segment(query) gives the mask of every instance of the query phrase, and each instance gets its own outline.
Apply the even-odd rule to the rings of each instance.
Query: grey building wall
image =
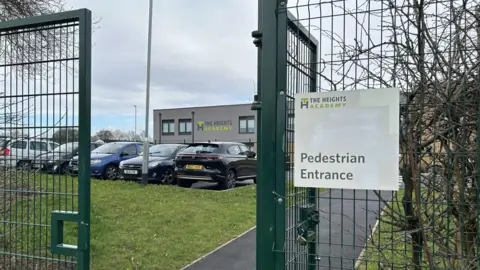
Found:
[[[211,140],[212,141],[233,141],[247,143],[256,143],[256,127],[257,125],[256,112],[251,110],[251,104],[236,104],[234,105],[229,105],[202,107],[178,108],[172,109],[154,110],[154,139],[155,143],[161,143],[198,142]],[[253,117],[255,125],[254,133],[240,134],[240,117]],[[192,130],[191,134],[185,135],[181,135],[179,131],[179,124],[181,119],[192,119]],[[162,134],[162,123],[173,119],[175,128],[173,134],[169,135]]]

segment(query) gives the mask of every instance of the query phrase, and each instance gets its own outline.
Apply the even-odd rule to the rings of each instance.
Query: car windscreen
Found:
[[[220,151],[219,146],[215,144],[196,144],[188,146],[185,150],[184,150],[180,153],[185,154],[190,154],[209,153],[219,153]]]
[[[69,143],[63,144],[48,152],[59,153],[73,153],[78,147],[78,143],[76,142],[72,143]]]
[[[91,153],[98,154],[116,154],[126,145],[120,144],[110,143],[112,144],[105,144],[93,150]]]
[[[175,151],[177,148],[177,146],[173,145],[156,145],[149,148],[149,154],[153,156],[168,157],[172,155]]]

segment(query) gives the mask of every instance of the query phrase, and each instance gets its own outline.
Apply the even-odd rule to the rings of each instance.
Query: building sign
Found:
[[[228,131],[232,130],[233,124],[231,120],[228,120],[224,121],[198,121],[197,124],[197,131]]]
[[[297,94],[295,100],[295,153],[294,157],[295,171],[294,185],[300,187],[357,189],[380,190],[399,190],[399,89],[395,88],[356,91],[317,92]]]

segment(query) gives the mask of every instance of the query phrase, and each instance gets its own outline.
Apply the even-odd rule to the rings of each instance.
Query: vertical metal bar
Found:
[[[476,126],[477,124],[476,139],[477,146],[476,151],[476,162],[477,168],[476,183],[471,183],[477,187],[475,191],[477,200],[476,205],[477,212],[480,207],[480,134],[480,94],[477,89],[476,100],[478,109],[477,110],[477,119]],[[480,268],[480,215],[477,214],[476,226],[477,230],[476,235],[476,248],[477,268]],[[476,42],[477,48],[476,46],[477,52],[477,61],[480,61],[480,21],[477,19],[476,28],[477,38]],[[480,5],[477,5],[475,9],[475,15],[478,17],[480,14]],[[478,67],[477,76],[477,86],[480,82],[480,67]]]
[[[309,50],[309,57],[310,55],[309,64],[309,75],[310,79],[309,83],[310,89],[309,87],[309,92],[316,92],[317,90],[317,46],[310,41],[307,43]],[[315,227],[315,241],[309,243],[308,252],[308,269],[313,270],[317,269],[317,255],[318,231]],[[308,191],[308,202],[315,205],[315,209],[316,211],[318,206],[317,199],[318,193],[318,189],[314,188],[310,188]]]
[[[287,73],[287,26],[288,22],[286,1],[278,0],[277,25],[277,46],[276,51],[277,55],[276,68],[276,85],[275,89],[276,101],[276,133],[275,150],[276,158],[274,186],[277,195],[275,207],[275,241],[277,249],[281,251],[275,254],[276,269],[284,269],[286,260],[285,261],[286,224],[291,221],[286,218],[287,204],[286,188],[285,165],[285,149],[286,123],[286,117]]]
[[[147,186],[148,182],[148,174],[149,142],[148,138],[149,132],[149,109],[150,87],[150,82],[151,60],[151,49],[152,27],[152,18],[153,0],[149,0],[149,13],[148,36],[148,40],[147,63],[147,68],[146,91],[146,99],[145,122],[145,136],[143,144],[143,155],[142,178],[142,184]]]
[[[78,227],[78,244],[77,261],[78,259],[77,269],[82,270],[90,270],[90,219],[91,205],[90,152],[91,118],[91,30],[92,26],[91,21],[91,11],[83,8],[79,21],[79,137],[78,182],[78,214],[79,218]]]
[[[258,148],[259,156],[258,160],[257,199],[257,217],[256,240],[256,269],[274,269],[275,261],[274,249],[279,249],[275,244],[274,234],[275,226],[275,205],[273,192],[274,188],[275,175],[269,173],[275,170],[275,129],[276,107],[276,63],[277,59],[276,44],[277,27],[276,8],[277,8],[276,1],[271,1],[259,0],[259,11],[258,28],[262,34],[262,51],[259,56],[261,59],[259,85],[259,99],[262,103],[261,108],[261,113],[257,113],[261,123],[271,123],[271,128],[264,130],[260,124],[258,136],[259,143]]]
[[[477,98],[476,102],[478,103],[477,118],[477,124],[476,122],[477,127],[476,144],[477,142],[476,154],[477,158],[476,162],[477,168],[477,173],[476,180],[477,178],[476,187],[476,199],[477,197],[476,206],[477,212],[478,214],[478,210],[480,207],[480,134],[480,95],[477,91]],[[476,226],[477,228],[476,243],[476,247],[477,269],[480,268],[480,215],[477,214],[477,218],[476,222],[477,222]],[[479,75],[480,77],[480,72]]]

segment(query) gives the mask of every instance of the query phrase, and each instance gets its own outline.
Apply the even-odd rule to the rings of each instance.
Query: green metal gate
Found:
[[[71,11],[10,21],[0,22],[0,85],[1,91],[0,142],[0,269],[89,269],[90,263],[90,171],[91,37],[91,12],[85,9]],[[79,156],[78,165],[78,176],[71,176],[71,157],[64,154],[69,151]]]
[[[257,269],[480,269],[480,220],[479,216],[480,196],[480,146],[478,134],[480,126],[480,18],[480,3],[476,1],[389,1],[347,0],[313,1],[259,0],[259,30],[252,33],[258,50],[258,92],[252,109],[257,111],[259,121],[258,126],[257,237]],[[375,88],[400,88],[400,160],[399,191],[348,190],[296,188],[293,184],[294,160],[294,94],[307,92],[351,91]]]

